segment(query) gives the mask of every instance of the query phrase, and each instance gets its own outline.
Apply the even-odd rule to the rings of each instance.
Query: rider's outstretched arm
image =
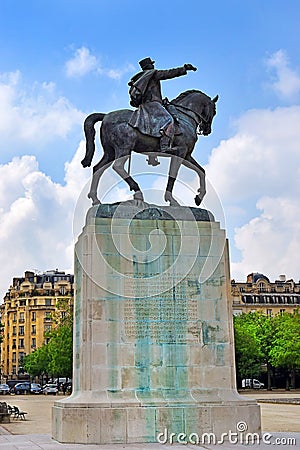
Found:
[[[172,69],[162,70],[156,70],[155,76],[157,80],[161,80],[170,79],[181,76],[186,75],[189,70],[193,70],[193,71],[197,70],[197,68],[190,64],[185,64],[184,66]]]

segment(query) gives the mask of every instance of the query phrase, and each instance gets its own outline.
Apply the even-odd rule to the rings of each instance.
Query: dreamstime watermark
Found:
[[[259,444],[269,445],[296,446],[296,438],[280,436],[275,436],[270,433],[265,433],[261,435],[259,433],[247,432],[248,428],[247,422],[239,421],[236,425],[236,431],[231,430],[221,433],[218,437],[215,433],[209,432],[205,432],[201,434],[193,432],[189,434],[182,432],[178,433],[170,432],[166,427],[163,432],[157,434],[157,442],[160,444],[180,444],[185,445],[189,444],[200,445],[221,445],[225,443],[229,443],[235,445],[261,445]]]
[[[94,232],[90,233],[90,238],[89,246],[93,248],[93,265],[88,263],[86,257],[87,250],[76,248],[76,257],[81,267],[88,277],[97,285],[114,295],[131,298],[155,297],[169,291],[186,278],[193,268],[202,251],[203,243],[205,247],[205,260],[201,257],[201,266],[197,265],[198,269],[197,275],[199,283],[203,283],[210,278],[221,260],[225,244],[225,235],[223,244],[220,246],[220,235],[210,221],[206,222],[210,231],[206,233],[205,243],[200,235],[197,220],[189,207],[185,207],[183,221],[182,210],[165,205],[157,206],[157,200],[164,198],[164,190],[156,187],[146,189],[142,189],[145,196],[153,199],[153,203],[132,200],[122,201],[116,204],[109,203],[112,214],[109,224],[109,233],[101,237],[97,229],[97,222],[90,219],[96,218],[101,206],[89,209],[89,230],[94,222]],[[73,233],[76,240],[82,228],[82,218],[85,217],[88,205],[87,200],[87,185],[80,194],[75,210],[73,225]],[[137,236],[132,233],[134,226],[134,220],[139,213],[154,219],[152,223],[154,229],[149,229],[149,222],[143,229],[143,233],[147,234],[148,244],[146,248],[140,248]],[[210,199],[207,206],[206,201],[201,206],[217,213],[221,222],[225,222],[223,209],[214,188],[207,182]],[[100,190],[100,200],[105,203],[113,197],[113,193],[118,193],[120,183],[125,181],[110,178],[104,189]],[[172,236],[165,233],[163,227],[158,227],[156,221],[161,211],[165,211],[173,222],[173,227],[176,238],[175,244]],[[178,177],[176,181],[180,187],[180,195],[176,194],[176,200],[184,206],[187,195],[196,194],[189,184]],[[134,267],[138,267],[148,276],[141,276],[123,268],[129,268],[130,264]],[[131,175],[135,178],[145,178],[153,173],[138,172]],[[107,283],[107,275],[112,279],[117,279],[119,283]],[[170,248],[176,244],[176,250],[170,258]],[[167,174],[159,173],[154,173],[161,178],[167,178]],[[118,255],[118,264],[114,264],[113,254]],[[92,270],[95,266],[103,268],[100,270]],[[151,293],[149,289],[149,280],[151,284]],[[188,227],[183,222],[188,222]]]

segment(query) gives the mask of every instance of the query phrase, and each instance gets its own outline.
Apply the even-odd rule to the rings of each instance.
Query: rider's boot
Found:
[[[156,166],[160,164],[160,162],[158,160],[156,155],[149,155],[147,160],[148,164],[149,165]]]

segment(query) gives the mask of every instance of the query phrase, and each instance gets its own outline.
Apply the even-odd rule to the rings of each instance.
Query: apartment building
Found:
[[[22,358],[48,341],[47,332],[51,331],[53,324],[53,313],[57,312],[62,315],[66,312],[58,309],[61,300],[67,300],[69,304],[73,303],[74,275],[67,274],[56,269],[41,273],[37,273],[30,271],[26,271],[23,277],[13,278],[12,284],[9,288],[4,298],[4,303],[0,305],[1,321],[4,327],[3,334],[3,341],[1,345],[1,373],[2,379],[9,378],[18,378],[22,372]]]
[[[286,279],[286,275],[280,275],[277,281],[271,282],[268,277],[260,273],[252,273],[247,276],[246,282],[237,282],[234,280],[231,281],[231,292],[233,299],[233,314],[238,314],[256,311],[261,311],[265,314],[270,315],[275,315],[279,313],[287,312],[291,313],[296,310],[300,309],[300,281],[296,282],[292,279]]]

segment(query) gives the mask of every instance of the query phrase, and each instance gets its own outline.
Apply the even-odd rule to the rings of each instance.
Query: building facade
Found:
[[[73,301],[74,275],[69,274],[55,270],[39,274],[29,271],[25,272],[24,277],[14,278],[12,284],[9,289],[4,298],[4,303],[0,306],[1,316],[1,322],[4,327],[3,332],[3,341],[1,345],[1,372],[2,380],[17,378],[22,374],[22,358],[44,344],[48,341],[47,333],[53,328],[53,313],[65,314],[65,310],[60,310],[62,302],[71,305]]]
[[[237,314],[260,311],[267,315],[274,315],[286,312],[292,313],[300,308],[300,282],[296,283],[291,279],[287,280],[285,275],[280,275],[278,280],[272,282],[264,275],[260,273],[252,273],[247,276],[246,282],[237,282],[234,280],[231,281],[231,291],[233,299],[233,314]]]

